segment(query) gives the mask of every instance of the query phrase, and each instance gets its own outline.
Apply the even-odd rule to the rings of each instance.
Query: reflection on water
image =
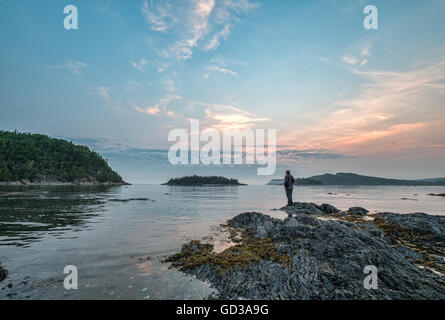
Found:
[[[89,187],[64,186],[50,187],[32,187],[14,186],[12,187],[0,186],[0,245],[6,245],[27,246],[31,243],[40,239],[46,234],[50,234],[56,237],[61,237],[66,229],[78,230],[86,226],[86,222],[91,216],[95,216],[102,210],[105,196],[110,192],[110,188],[93,186]]]
[[[80,186],[26,187],[0,186],[0,264],[9,270],[9,277],[0,284],[0,299],[203,299],[212,292],[208,284],[174,270],[169,270],[167,265],[160,262],[165,255],[177,252],[185,241],[209,236],[215,238],[214,227],[239,213],[251,211],[261,212],[280,218],[287,217],[283,212],[272,210],[284,205],[286,201],[282,186],[188,187],[148,185],[135,185],[114,187]],[[343,210],[353,206],[362,206],[372,211],[389,211],[401,213],[422,212],[433,214],[445,214],[445,198],[431,197],[428,193],[445,193],[445,187],[358,187],[318,186],[314,187],[295,187],[294,192],[294,201],[329,203]],[[79,290],[66,291],[63,287],[63,270],[66,265],[75,265],[79,271]]]

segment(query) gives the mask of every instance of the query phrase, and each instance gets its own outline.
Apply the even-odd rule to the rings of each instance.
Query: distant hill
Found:
[[[168,181],[169,182],[162,184],[165,185],[190,186],[223,185],[246,185],[239,183],[237,179],[231,179],[219,176],[202,176],[192,175],[194,176],[189,176],[178,178],[173,178]]]
[[[71,142],[60,139],[56,139],[40,134],[19,133],[15,132],[0,131],[0,182],[5,183],[21,182],[38,183],[108,183],[123,184],[125,183],[119,175],[109,167],[106,161],[97,153],[84,146],[75,145]]]
[[[309,178],[295,178],[295,182],[294,185],[306,186],[317,185],[323,185],[323,183],[317,180],[316,180]],[[273,179],[266,185],[283,185],[284,183],[284,179]]]
[[[383,186],[430,186],[445,186],[445,178],[417,179],[419,180],[409,180],[391,179],[367,176],[360,175],[352,173],[338,173],[336,174],[328,174],[313,176],[300,180],[305,180],[318,181],[322,185],[352,185]],[[273,179],[267,184],[272,185],[282,185],[284,180],[280,179]]]

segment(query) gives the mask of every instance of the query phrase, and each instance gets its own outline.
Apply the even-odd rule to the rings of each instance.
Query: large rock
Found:
[[[422,254],[398,243],[391,243],[390,239],[371,221],[361,221],[357,224],[334,220],[323,221],[306,213],[307,212],[323,212],[318,206],[311,204],[300,204],[295,207],[296,211],[305,212],[283,220],[277,219],[258,213],[243,213],[228,222],[234,228],[251,228],[254,232],[255,237],[270,239],[279,253],[288,255],[293,262],[289,265],[279,263],[273,260],[262,259],[246,267],[234,267],[224,274],[220,273],[207,263],[187,271],[202,280],[208,280],[219,292],[215,298],[230,299],[441,299],[445,299],[445,283],[443,278],[435,273],[422,271],[411,259],[424,258]],[[443,218],[417,214],[404,216],[387,213],[384,217],[401,226],[428,233],[441,240],[445,236]],[[378,273],[378,289],[368,290],[363,286],[366,275],[364,271],[366,266],[376,266]]]
[[[333,214],[337,214],[342,212],[330,204],[325,204],[319,205],[312,203],[299,202],[295,202],[291,205],[280,208],[280,210],[284,211],[289,214],[303,214],[314,215]]]
[[[396,214],[387,212],[378,214],[390,222],[405,229],[418,233],[422,234],[426,234],[439,241],[445,241],[445,216],[438,216],[430,215],[423,213],[416,213],[405,215]]]
[[[369,211],[368,210],[361,207],[352,207],[346,212],[353,215],[363,216],[369,213]]]

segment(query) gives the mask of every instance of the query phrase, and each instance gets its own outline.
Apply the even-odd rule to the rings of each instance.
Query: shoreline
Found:
[[[174,186],[178,186],[185,187],[183,186],[192,187],[218,187],[235,186],[247,186],[247,184],[210,184],[196,185],[178,184],[171,184],[165,183],[160,185]]]
[[[33,182],[26,180],[22,180],[20,181],[0,181],[0,186],[76,186],[74,185],[81,186],[112,186],[131,185],[130,183],[124,182],[101,182],[79,181],[68,182],[58,181],[45,181]]]

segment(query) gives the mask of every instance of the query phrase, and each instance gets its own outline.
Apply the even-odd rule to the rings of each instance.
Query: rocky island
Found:
[[[98,153],[91,151],[88,147],[76,145],[71,142],[60,139],[51,138],[45,135],[13,132],[0,131],[0,185],[50,185],[73,184],[105,184],[110,185],[114,184],[119,185],[126,184],[118,173],[112,170],[107,163]]]
[[[245,186],[246,184],[239,183],[237,179],[228,178],[220,176],[202,176],[192,175],[194,176],[189,176],[178,178],[172,178],[167,182],[162,185],[181,186]]]
[[[280,209],[289,215],[283,220],[255,212],[241,213],[220,227],[227,232],[231,245],[221,252],[214,251],[214,243],[196,240],[184,244],[181,251],[165,259],[171,266],[204,281],[208,280],[218,293],[210,297],[218,299],[324,299],[342,300],[357,299],[363,300],[396,299],[445,299],[445,216],[434,216],[421,213],[405,214],[385,213],[369,214],[366,209],[357,207],[342,211],[329,204],[318,205],[311,203],[295,203]],[[377,271],[377,288],[365,289],[366,266],[375,266]]]

